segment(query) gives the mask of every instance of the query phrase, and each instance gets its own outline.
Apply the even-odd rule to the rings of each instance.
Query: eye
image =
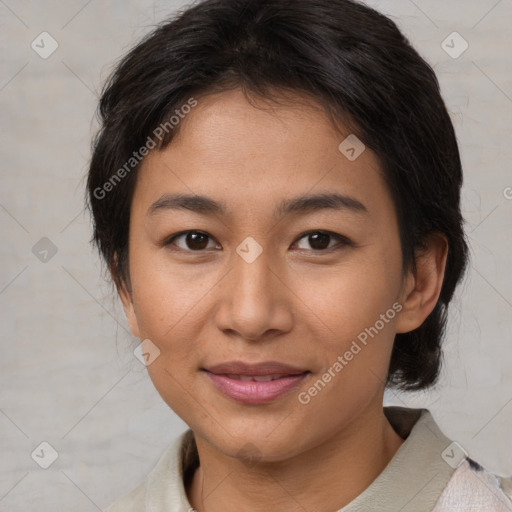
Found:
[[[189,230],[172,236],[164,241],[162,245],[168,247],[172,250],[177,250],[171,246],[176,246],[180,250],[191,252],[199,252],[217,247],[214,243],[214,247],[208,247],[208,241],[213,240],[211,236],[205,232],[194,230]],[[328,252],[333,249],[337,249],[336,245],[332,246],[331,243],[334,240],[338,241],[338,249],[345,246],[354,246],[353,242],[346,237],[332,232],[318,231],[312,231],[302,234],[298,241],[306,239],[310,246],[315,251],[319,251]],[[184,239],[184,245],[179,245],[176,241]],[[309,249],[302,247],[297,247],[300,249]]]
[[[163,243],[163,245],[168,246],[176,245],[180,249],[187,251],[194,251],[198,252],[212,247],[208,247],[208,239],[211,238],[209,234],[199,231],[187,231],[174,235]],[[184,237],[185,246],[180,246],[174,242]],[[173,249],[172,247],[169,248]]]
[[[353,242],[346,237],[338,234],[326,231],[310,231],[300,236],[299,240],[306,239],[314,251],[324,251],[326,252],[336,248],[336,246],[329,246],[330,242],[334,239],[338,241],[339,248],[346,246],[354,246]],[[305,249],[303,248],[299,247],[299,249]]]

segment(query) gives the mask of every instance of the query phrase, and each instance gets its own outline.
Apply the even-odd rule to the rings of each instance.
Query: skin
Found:
[[[349,132],[339,133],[315,102],[273,105],[261,99],[255,109],[239,89],[203,97],[181,123],[177,136],[165,150],[151,152],[142,163],[132,203],[129,238],[130,285],[118,289],[133,334],[142,340],[149,338],[161,352],[147,370],[162,399],[193,429],[201,463],[186,491],[192,506],[199,512],[234,510],[265,511],[270,509],[312,511],[338,510],[359,495],[381,473],[403,442],[384,416],[382,402],[394,334],[418,328],[435,306],[443,279],[447,252],[446,240],[440,235],[432,236],[426,250],[418,254],[416,273],[402,271],[402,259],[395,207],[380,173],[378,159],[368,148],[354,161],[349,161],[337,148]],[[243,404],[221,394],[199,368],[232,360],[250,362],[279,361],[312,371],[299,388],[263,405]],[[397,301],[403,308],[306,406],[298,401],[297,394],[308,389],[349,347],[358,334],[374,324]],[[361,201],[368,212],[326,210],[275,218],[272,210],[282,199],[323,192],[337,192]],[[150,216],[147,209],[165,193],[203,194],[226,204],[228,216],[162,209]],[[253,263],[248,264],[235,250],[248,235],[257,240],[263,251]],[[317,249],[305,231],[325,230],[348,237],[353,244],[343,244],[334,237],[324,243],[329,249]],[[199,252],[182,236],[166,247],[161,243],[183,230],[198,230],[208,234]]]

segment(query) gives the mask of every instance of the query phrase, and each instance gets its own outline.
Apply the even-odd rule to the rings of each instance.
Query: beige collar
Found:
[[[449,465],[442,453],[448,448],[449,455],[451,441],[440,431],[428,410],[397,407],[384,407],[384,411],[392,426],[405,441],[385,468],[367,489],[339,512],[355,512],[380,510],[378,512],[431,512],[455,470],[456,464]],[[132,495],[132,500],[136,497],[144,502],[145,510],[153,512],[165,511],[188,512],[192,509],[186,495],[184,479],[190,477],[198,464],[198,456],[193,433],[190,429],[180,435],[164,453],[154,469]]]

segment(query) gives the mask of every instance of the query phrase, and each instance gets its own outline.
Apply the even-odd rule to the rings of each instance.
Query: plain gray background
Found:
[[[99,90],[116,60],[150,29],[186,2],[116,1],[46,1],[0,0],[1,64],[0,68],[1,156],[0,222],[2,233],[0,279],[0,306],[2,314],[0,377],[0,511],[99,511],[138,483],[150,471],[166,447],[187,427],[157,395],[144,367],[132,354],[138,342],[129,334],[123,311],[103,277],[100,262],[88,243],[91,234],[89,217],[83,212],[84,179],[90,154],[90,140],[96,129],[94,114]],[[437,0],[431,1],[391,0],[367,2],[394,19],[437,73],[459,138],[465,173],[463,207],[473,262],[452,308],[445,348],[445,364],[440,384],[430,392],[411,395],[386,393],[386,403],[429,408],[443,431],[492,472],[512,474],[512,281],[510,269],[512,242],[512,122],[511,30],[512,0]],[[44,60],[30,45],[45,30],[59,44],[55,52]],[[50,454],[38,445],[46,440],[59,454],[48,470],[40,467],[30,454]],[[455,58],[467,41],[468,49]]]

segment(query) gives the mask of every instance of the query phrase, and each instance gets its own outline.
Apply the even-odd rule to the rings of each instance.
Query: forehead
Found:
[[[345,129],[337,130],[319,104],[298,95],[295,102],[288,97],[283,104],[256,99],[255,105],[248,102],[242,91],[237,90],[214,94],[199,99],[197,104],[180,122],[179,130],[170,144],[163,151],[154,151],[147,156],[140,169],[134,202],[143,203],[146,209],[164,193],[175,192],[206,195],[217,199],[228,207],[261,208],[274,211],[283,198],[312,193],[338,192],[347,196],[364,196],[371,205],[389,206],[390,198],[384,183],[377,158],[369,149],[365,149],[355,160],[351,160],[338,148],[350,133]]]

